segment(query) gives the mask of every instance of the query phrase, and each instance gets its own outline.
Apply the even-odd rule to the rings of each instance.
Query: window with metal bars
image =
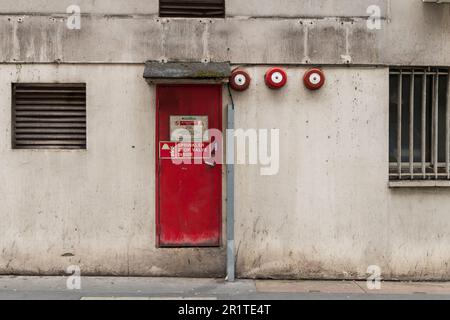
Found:
[[[200,18],[204,17],[217,18],[223,18],[225,15],[225,0],[186,0],[182,1],[178,0],[160,0],[159,5],[159,13],[160,17],[183,17]]]
[[[398,68],[390,70],[390,94],[389,117],[389,154],[390,168],[389,177],[391,181],[400,180],[450,180],[450,127],[449,70],[441,68]]]
[[[13,83],[12,88],[12,147],[15,149],[86,149],[86,84]]]

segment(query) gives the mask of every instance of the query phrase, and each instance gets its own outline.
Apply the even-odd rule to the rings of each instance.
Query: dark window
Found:
[[[86,84],[45,84],[17,83],[12,85],[12,146],[16,149],[86,149]]]
[[[449,133],[450,129],[448,92],[449,86],[449,77],[447,69],[431,68],[422,69],[414,68],[406,69],[390,69],[389,136],[390,179],[395,180],[410,179],[408,180],[450,179],[450,148]]]
[[[160,0],[159,5],[159,13],[161,17],[190,17],[199,18],[204,17],[219,18],[223,18],[225,15],[225,5],[224,0],[187,0],[183,1],[175,0]]]

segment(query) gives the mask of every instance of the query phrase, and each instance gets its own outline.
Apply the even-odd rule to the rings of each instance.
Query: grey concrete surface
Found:
[[[371,5],[379,5],[383,13],[388,11],[389,0],[358,0],[356,4],[354,0],[342,0],[338,1],[332,0],[277,0],[276,2],[264,0],[248,0],[244,2],[240,0],[225,0],[227,16],[273,17],[276,16],[286,16],[291,17],[302,16],[317,17],[320,7],[320,14],[324,16],[341,16],[346,17],[367,15],[366,8]],[[75,4],[80,6],[85,14],[125,15],[142,14],[158,16],[158,0],[149,0],[145,1],[137,0],[127,0],[126,2],[119,0],[41,0],[37,1],[21,0],[2,0],[0,3],[0,12],[9,14],[16,13],[27,13],[32,12],[38,14],[64,14],[68,6]]]
[[[313,93],[303,89],[301,79],[307,68],[287,67],[289,81],[284,90],[275,92],[267,89],[264,83],[265,67],[247,67],[253,81],[248,92],[233,93],[236,106],[236,127],[246,129],[280,128],[280,170],[276,176],[260,176],[260,165],[236,165],[236,273],[239,278],[316,279],[359,279],[367,277],[367,266],[378,265],[385,280],[442,280],[450,278],[450,221],[448,213],[450,190],[392,190],[388,188],[388,68],[323,68],[328,81],[322,90]],[[80,266],[84,275],[207,277],[222,277],[225,273],[225,249],[219,248],[157,249],[155,243],[155,87],[147,84],[143,77],[144,65],[4,65],[0,70],[0,106],[11,106],[11,82],[83,82],[87,84],[88,149],[80,151],[11,150],[11,107],[0,107],[0,162],[1,237],[0,273],[7,274],[60,275],[71,265]],[[230,102],[224,86],[223,106]]]
[[[450,61],[449,4],[425,4],[421,1],[401,0],[376,0],[342,1],[320,0],[296,1],[290,0],[276,1],[261,0],[243,1],[231,0],[226,2],[227,14],[226,19],[162,19],[158,17],[158,0],[144,2],[135,0],[124,2],[97,1],[89,0],[71,1],[49,0],[33,3],[22,1],[3,1],[0,5],[0,28],[2,35],[0,42],[0,62],[9,63],[26,62],[65,63],[142,63],[147,60],[170,61],[230,61],[235,64],[325,64],[406,65],[448,65]],[[66,9],[72,3],[80,4],[81,14],[81,30],[71,30],[66,27],[67,18]],[[367,28],[371,5],[377,5],[380,11],[381,29]]]
[[[222,279],[168,278],[135,278],[101,277],[81,277],[81,290],[68,290],[66,284],[68,277],[25,277],[1,276],[0,281],[0,300],[20,299],[45,300],[49,299],[68,300],[126,300],[130,299],[143,300],[214,300],[252,300],[256,299],[269,300],[285,299],[290,300],[330,299],[335,300],[397,299],[401,300],[412,299],[438,299],[450,300],[450,283],[382,283],[382,289],[373,291],[367,289],[364,282],[320,281],[267,281],[239,280],[233,283],[229,283]]]

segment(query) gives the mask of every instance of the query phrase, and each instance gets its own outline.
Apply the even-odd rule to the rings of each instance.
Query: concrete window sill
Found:
[[[450,188],[450,181],[410,181],[405,180],[401,181],[389,181],[389,188]]]

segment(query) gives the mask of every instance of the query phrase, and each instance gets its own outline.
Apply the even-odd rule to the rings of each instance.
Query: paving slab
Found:
[[[366,285],[366,282],[361,281],[356,283],[367,293],[370,294],[422,294],[445,295],[450,295],[450,282],[381,282],[381,289],[369,290]]]
[[[26,298],[31,297],[46,297],[54,295],[65,296],[69,298],[110,297],[142,297],[162,299],[169,298],[174,299],[178,298],[193,297],[202,298],[247,295],[251,295],[256,293],[256,289],[254,281],[250,280],[241,280],[231,283],[221,279],[188,278],[126,277],[81,277],[81,290],[68,290],[66,283],[68,278],[63,276],[57,277],[19,277],[2,276],[0,279],[0,298],[5,297],[9,298],[15,295]]]
[[[366,293],[358,284],[352,281],[288,281],[266,280],[256,281],[256,287],[258,292],[265,293],[272,293],[276,292],[281,293],[334,293],[357,294]]]

